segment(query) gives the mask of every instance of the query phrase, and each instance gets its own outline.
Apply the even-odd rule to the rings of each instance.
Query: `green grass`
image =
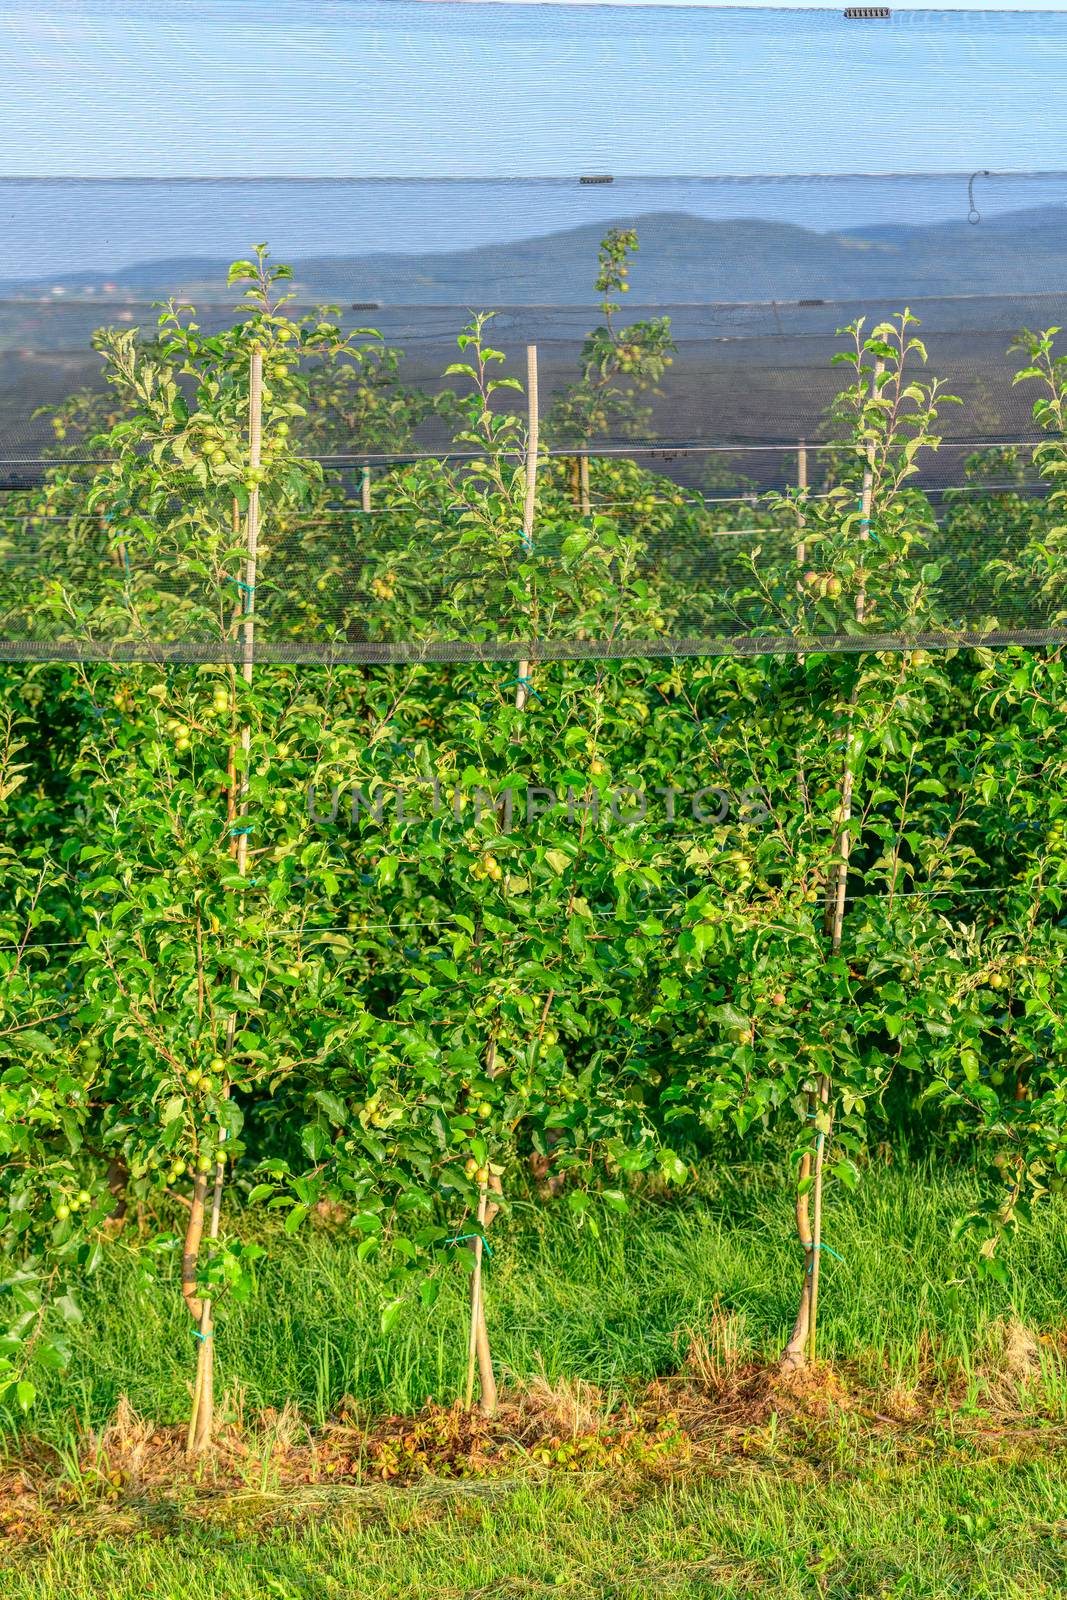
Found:
[[[616,1475],[519,1477],[394,1489],[335,1485],[301,1511],[298,1496],[206,1498],[193,1489],[71,1513],[42,1551],[0,1554],[1,1600],[327,1600],[336,1597],[630,1597],[1060,1596],[1067,1588],[1067,1384],[1053,1362],[1033,1392],[1027,1418],[988,1426],[990,1324],[1013,1315],[1038,1334],[1064,1329],[1067,1294],[1067,1204],[1051,1203],[1006,1247],[1007,1285],[978,1282],[968,1242],[950,1243],[952,1222],[977,1196],[967,1174],[878,1167],[854,1196],[832,1191],[825,1237],[842,1258],[823,1265],[823,1354],[848,1367],[849,1382],[882,1392],[919,1385],[936,1393],[923,1418],[903,1430],[881,1429],[856,1412],[759,1424],[743,1447],[697,1449],[692,1459]],[[687,1329],[700,1327],[715,1305],[741,1315],[754,1355],[774,1356],[791,1321],[798,1271],[787,1190],[773,1179],[740,1172],[696,1195],[641,1201],[628,1216],[604,1215],[599,1236],[577,1226],[564,1205],[524,1202],[498,1227],[487,1295],[495,1349],[503,1377],[585,1378],[615,1396],[682,1365]],[[241,1388],[246,1416],[294,1400],[312,1426],[325,1422],[347,1393],[369,1410],[403,1411],[456,1397],[464,1355],[463,1270],[450,1263],[441,1299],[429,1314],[406,1313],[389,1339],[379,1332],[385,1290],[347,1238],[314,1229],[295,1241],[273,1233],[253,1301],[230,1309],[219,1338],[220,1388]],[[106,1424],[121,1394],[159,1424],[184,1418],[194,1350],[169,1255],[157,1285],[145,1285],[133,1239],[119,1240],[85,1294],[71,1371],[46,1389],[31,1431],[68,1452],[79,1430]]]
[[[792,1321],[800,1274],[788,1192],[773,1179],[743,1173],[697,1195],[637,1203],[628,1216],[602,1215],[599,1238],[576,1224],[563,1203],[522,1202],[509,1221],[494,1225],[494,1254],[487,1281],[488,1312],[496,1357],[504,1375],[581,1378],[611,1389],[678,1370],[687,1328],[701,1325],[714,1305],[742,1313],[756,1354],[775,1355]],[[949,1242],[953,1221],[973,1203],[978,1191],[966,1175],[882,1168],[871,1170],[858,1193],[830,1192],[823,1236],[842,1259],[823,1262],[820,1326],[824,1355],[857,1363],[862,1375],[881,1385],[970,1365],[990,1320],[1013,1313],[1037,1333],[1061,1325],[1067,1313],[1067,1203],[1052,1202],[1003,1250],[1010,1281],[1004,1286],[977,1281],[970,1241]],[[431,1397],[448,1404],[458,1392],[465,1353],[465,1275],[459,1262],[442,1266],[443,1293],[430,1313],[411,1307],[387,1339],[380,1332],[381,1311],[390,1296],[374,1267],[356,1260],[356,1241],[308,1228],[296,1241],[273,1233],[252,1302],[222,1310],[217,1345],[221,1389],[240,1384],[249,1413],[294,1401],[309,1421],[322,1423],[347,1393],[374,1410],[411,1411]],[[159,1423],[182,1419],[195,1347],[178,1288],[175,1252],[160,1262],[160,1284],[143,1284],[143,1259],[132,1240],[118,1240],[83,1295],[85,1321],[72,1329],[72,1369],[46,1387],[32,1425],[47,1440],[64,1439],[75,1421],[84,1428],[105,1424],[121,1394]]]
[[[0,1564],[3,1600],[377,1600],[529,1600],[553,1594],[589,1600],[705,1600],[765,1596],[778,1600],[888,1596],[1029,1600],[1062,1595],[1067,1579],[1067,1479],[1056,1459],[1015,1465],[977,1461],[896,1471],[870,1463],[864,1473],[845,1460],[832,1474],[785,1475],[767,1464],[752,1473],[651,1485],[639,1498],[568,1480],[474,1491],[469,1486],[433,1498],[410,1490],[381,1494],[377,1506],[259,1533],[241,1528],[238,1519],[146,1527],[133,1539],[88,1541],[82,1536],[58,1539],[49,1554]]]

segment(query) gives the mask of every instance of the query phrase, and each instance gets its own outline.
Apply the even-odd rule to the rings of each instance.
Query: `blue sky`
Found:
[[[890,24],[847,24],[835,9],[480,3],[379,0],[6,0],[0,18],[0,169],[5,176],[522,177],[582,174],[962,173],[1067,168],[1067,1],[1042,12],[896,10]],[[244,214],[258,202],[218,192],[111,192],[95,206],[86,191],[0,187],[0,279],[79,260],[95,267],[184,252],[199,240],[206,254],[240,212],[242,249],[248,245]],[[517,237],[543,229],[538,203],[518,189],[478,215],[475,193],[462,185],[402,217],[387,195],[338,217],[340,201],[292,197],[277,214],[287,253],[308,249],[417,248],[420,237],[475,242],[477,230]],[[799,188],[780,214],[806,220]]]

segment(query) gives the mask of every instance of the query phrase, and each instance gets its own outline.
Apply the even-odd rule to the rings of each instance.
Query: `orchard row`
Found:
[[[248,1288],[262,1247],[241,1243],[242,1208],[267,1207],[295,1234],[315,1207],[338,1208],[392,1287],[385,1331],[411,1296],[432,1304],[445,1274],[471,1268],[468,1392],[495,1403],[483,1247],[531,1160],[545,1188],[586,1227],[650,1175],[672,1186],[739,1149],[795,1163],[798,1317],[783,1360],[798,1365],[815,1350],[822,1229],[835,1185],[859,1183],[869,1142],[906,1126],[978,1158],[989,1175],[989,1205],[969,1219],[982,1271],[1002,1272],[1002,1237],[1067,1174],[1063,896],[1067,875],[1067,682],[1059,649],[853,651],[647,661],[278,666],[255,662],[258,589],[286,538],[297,543],[338,489],[292,442],[291,424],[355,415],[369,444],[410,436],[431,403],[404,389],[396,356],[290,316],[264,255],[233,270],[251,289],[234,328],[203,339],[188,313],[165,312],[158,341],[103,334],[108,397],[74,397],[58,426],[90,432],[108,464],[91,473],[60,457],[38,494],[67,562],[117,573],[100,611],[77,612],[61,583],[49,602],[93,638],[193,609],[234,642],[229,663],[119,666],[89,661],[6,667],[0,745],[3,870],[0,1225],[7,1294],[0,1372],[9,1409],[32,1407],[39,1369],[65,1362],[64,1322],[125,1209],[183,1223],[182,1290],[200,1340],[190,1447],[211,1443],[214,1317]],[[441,508],[458,506],[464,549],[493,557],[496,589],[535,638],[554,603],[596,630],[623,605],[655,628],[689,604],[675,568],[659,583],[647,550],[668,540],[680,507],[632,466],[593,461],[591,484],[627,502],[615,513],[586,514],[568,464],[529,458],[522,396],[512,403],[476,319],[457,362],[456,428],[468,460],[401,467],[375,490],[408,508],[419,540],[396,550],[380,604],[403,604],[411,568],[433,564]],[[838,410],[851,442],[822,498],[780,493],[744,510],[790,547],[780,568],[753,554],[747,570],[793,627],[824,605],[859,629],[888,612],[913,636],[939,623],[928,545],[939,534],[931,505],[913,485],[945,402],[907,315],[870,333],[851,330],[852,379]],[[1002,528],[1015,565],[997,580],[1059,604],[1066,370],[1040,335],[1029,342],[1049,496],[970,495],[955,527]],[[628,388],[659,382],[671,345],[665,323],[617,331],[609,298],[575,393],[591,437]],[[531,511],[560,546],[559,592],[545,592],[527,561]],[[726,798],[670,818],[616,799],[665,792]],[[630,243],[607,240],[599,287],[610,298]],[[682,542],[698,553],[708,525],[691,520]],[[570,797],[570,805],[527,805],[531,792]],[[423,802],[384,808],[383,793],[420,795]]]

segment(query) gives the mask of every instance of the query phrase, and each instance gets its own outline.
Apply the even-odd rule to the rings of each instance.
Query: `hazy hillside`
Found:
[[[919,226],[872,225],[830,235],[762,219],[705,220],[675,211],[618,219],[638,229],[641,250],[631,272],[635,302],[827,299],[932,295],[1042,293],[1067,289],[1067,208],[1047,207],[983,221],[973,228],[964,219]],[[491,305],[590,302],[596,246],[606,224],[593,224],[504,246],[422,255],[315,256],[293,262],[300,298],[350,303]],[[225,300],[225,261],[191,257],[144,261],[129,265],[102,262],[98,269],[65,276],[57,286],[73,297],[91,290],[93,299],[149,298],[178,293],[199,300]],[[52,296],[55,279],[0,283],[5,295]]]

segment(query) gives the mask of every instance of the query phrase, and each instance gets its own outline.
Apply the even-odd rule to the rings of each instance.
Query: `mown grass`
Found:
[[[757,1471],[650,1484],[640,1495],[567,1479],[475,1490],[465,1485],[432,1497],[413,1490],[383,1492],[373,1509],[344,1510],[300,1524],[249,1531],[235,1514],[226,1522],[187,1519],[179,1526],[145,1524],[135,1537],[122,1539],[59,1538],[46,1555],[0,1561],[4,1600],[342,1600],[489,1600],[530,1600],[551,1594],[594,1600],[643,1600],[652,1595],[684,1600],[765,1596],[778,1600],[891,1596],[1031,1600],[1062,1595],[1067,1575],[1067,1482],[1060,1461],[930,1463],[898,1472],[871,1462],[864,1473],[851,1462],[828,1474],[787,1475],[764,1463]]]
[[[693,1454],[614,1474],[519,1473],[478,1481],[312,1486],[306,1506],[296,1491],[210,1498],[192,1481],[165,1497],[121,1494],[57,1520],[35,1552],[13,1544],[0,1559],[2,1600],[317,1600],[321,1597],[573,1597],[1052,1596],[1067,1590],[1067,1388],[1061,1360],[1037,1375],[1016,1418],[989,1417],[996,1324],[1015,1318],[1037,1335],[1063,1335],[1067,1302],[1067,1204],[1052,1202],[1005,1249],[1007,1285],[978,1281],[967,1241],[951,1242],[952,1223],[978,1195],[967,1173],[891,1167],[871,1169],[859,1193],[832,1192],[825,1237],[842,1259],[824,1262],[823,1354],[867,1394],[862,1406],[779,1423],[774,1412],[723,1447],[706,1441]],[[683,1368],[689,1331],[705,1326],[716,1307],[740,1319],[754,1359],[774,1357],[791,1321],[798,1271],[787,1187],[772,1175],[732,1171],[710,1180],[699,1195],[645,1198],[626,1216],[600,1216],[600,1236],[578,1226],[564,1204],[523,1200],[496,1234],[488,1293],[495,1348],[504,1379],[584,1379],[603,1388],[606,1402]],[[240,1397],[246,1417],[293,1400],[314,1429],[350,1394],[366,1412],[411,1412],[430,1398],[450,1404],[459,1386],[464,1351],[463,1268],[450,1261],[441,1298],[429,1313],[408,1312],[388,1339],[379,1330],[387,1291],[344,1234],[317,1227],[296,1240],[260,1233],[270,1248],[252,1302],[228,1308],[219,1342],[221,1387]],[[160,1284],[145,1284],[133,1236],[117,1240],[85,1296],[71,1370],[46,1389],[30,1430],[74,1462],[80,1437],[107,1424],[121,1395],[160,1424],[185,1417],[193,1349],[169,1253],[160,1259]],[[880,1427],[877,1399],[922,1390],[925,1406],[902,1428]]]

